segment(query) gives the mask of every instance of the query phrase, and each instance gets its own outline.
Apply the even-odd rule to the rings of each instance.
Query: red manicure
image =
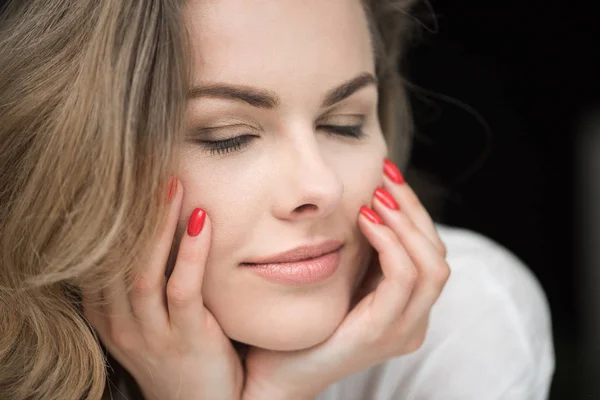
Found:
[[[199,235],[203,228],[206,216],[206,212],[200,208],[196,208],[192,213],[189,220],[187,232],[188,232],[188,235],[194,237]]]
[[[168,178],[168,183],[167,185],[169,189],[167,197],[167,203],[170,203],[174,196],[177,190],[177,178],[173,176],[172,176]]]
[[[399,210],[399,206],[398,204],[393,197],[389,192],[382,188],[378,188],[375,192],[375,197],[380,201],[387,207],[393,210]]]
[[[403,184],[405,181],[404,177],[400,171],[390,160],[386,158],[384,161],[384,171],[386,175],[390,179],[395,183],[399,184]]]
[[[382,224],[383,222],[381,218],[376,212],[369,208],[365,206],[361,206],[360,213],[365,216],[368,220],[375,224]]]

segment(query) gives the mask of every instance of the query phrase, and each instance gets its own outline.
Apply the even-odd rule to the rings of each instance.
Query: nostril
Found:
[[[316,205],[312,204],[305,204],[298,207],[294,210],[294,212],[299,213],[301,213],[309,211],[315,211],[319,208]]]

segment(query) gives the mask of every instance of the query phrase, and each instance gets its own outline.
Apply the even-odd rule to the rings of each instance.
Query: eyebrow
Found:
[[[211,97],[244,102],[254,107],[268,109],[276,108],[281,102],[278,96],[273,92],[268,90],[239,85],[213,84],[198,86],[191,89],[188,93],[188,99],[192,99],[202,97]],[[328,92],[322,104],[322,107],[330,107],[344,100],[352,95],[359,90],[370,85],[377,85],[377,79],[372,73],[363,73],[349,80]]]

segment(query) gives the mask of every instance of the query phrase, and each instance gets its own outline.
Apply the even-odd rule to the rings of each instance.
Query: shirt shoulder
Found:
[[[538,281],[525,264],[510,251],[496,242],[482,235],[469,230],[436,225],[440,237],[447,247],[447,261],[451,271],[452,279],[445,289],[446,295],[439,303],[443,304],[444,300],[449,301],[459,295],[458,289],[468,289],[481,295],[480,300],[498,305],[509,306],[519,302],[520,314],[525,314],[528,310],[545,311],[542,316],[549,317],[549,309],[545,295]],[[549,323],[549,318],[545,318],[542,322]]]
[[[438,232],[448,251],[447,261],[451,270],[451,275],[439,299],[432,309],[427,336],[423,345],[417,352],[389,360],[382,364],[348,377],[332,386],[318,400],[357,399],[389,400],[394,399],[445,399],[546,399],[554,367],[554,358],[549,307],[543,291],[536,278],[520,260],[504,247],[484,236],[471,231],[438,225]]]

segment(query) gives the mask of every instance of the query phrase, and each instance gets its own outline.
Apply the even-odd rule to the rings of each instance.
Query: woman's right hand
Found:
[[[204,306],[201,291],[204,271],[211,238],[211,223],[204,210],[196,209],[191,215],[187,230],[183,235],[173,271],[168,281],[164,274],[179,216],[183,195],[183,186],[173,177],[167,218],[151,253],[143,264],[136,267],[132,290],[128,293],[125,282],[121,281],[98,293],[83,293],[84,313],[99,335],[101,340],[116,360],[132,374],[147,400],[230,400],[240,398],[244,380],[244,372],[238,355],[214,317]]]

